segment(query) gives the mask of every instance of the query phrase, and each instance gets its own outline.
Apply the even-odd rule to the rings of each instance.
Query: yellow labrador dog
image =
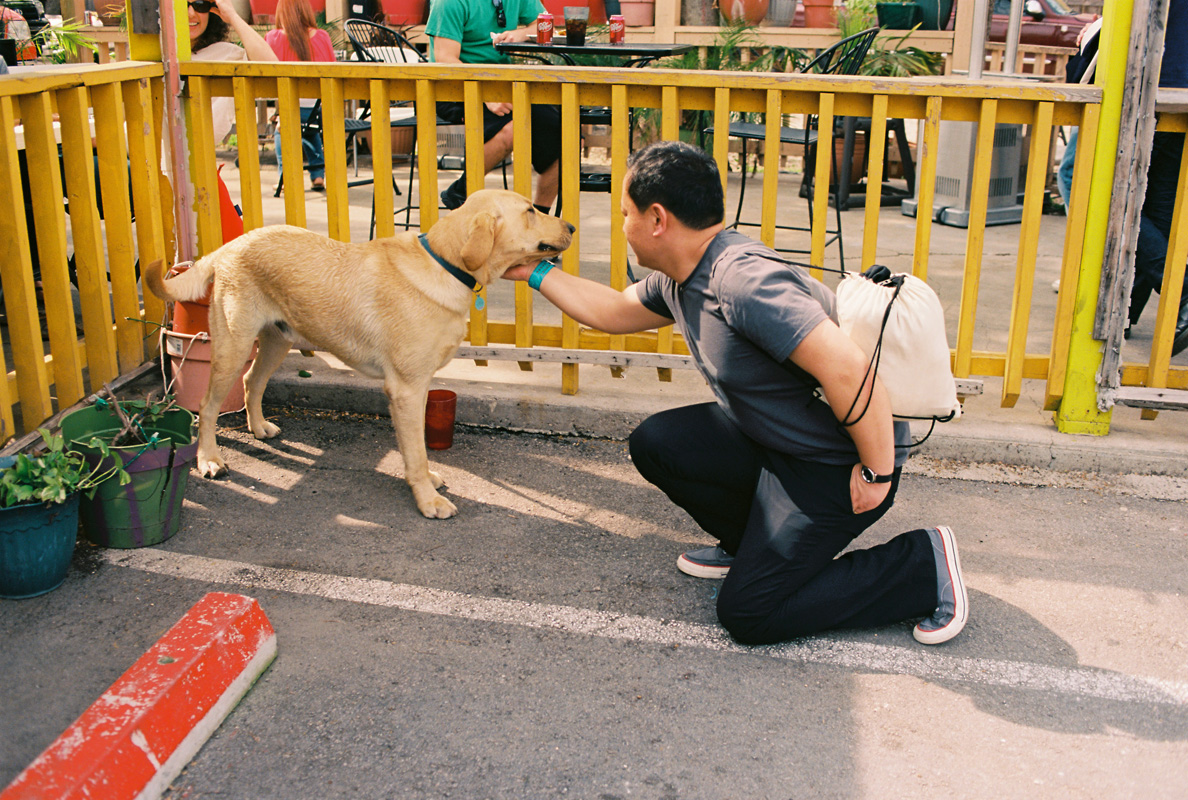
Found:
[[[432,519],[455,516],[457,508],[437,491],[444,481],[429,469],[424,438],[424,414],[430,378],[453,357],[464,337],[476,287],[498,280],[506,270],[556,256],[571,245],[573,227],[559,218],[538,212],[526,198],[506,190],[482,190],[471,195],[464,205],[442,218],[426,235],[403,233],[390,238],[349,245],[297,227],[278,225],[253,230],[219,248],[176,277],[164,280],[160,262],[145,271],[146,282],[153,293],[168,301],[192,301],[202,297],[214,280],[209,319],[212,344],[210,383],[200,408],[198,467],[204,477],[212,478],[227,472],[216,442],[217,411],[258,338],[259,352],[244,381],[248,427],[258,440],[277,436],[280,428],[263,418],[261,402],[265,387],[298,336],[332,353],[361,374],[383,379],[407,480],[421,514]]]

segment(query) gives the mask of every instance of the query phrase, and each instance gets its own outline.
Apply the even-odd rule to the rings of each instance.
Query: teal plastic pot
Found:
[[[953,0],[915,0],[921,11],[920,24],[920,30],[944,30],[948,24],[953,10]]]
[[[876,12],[879,25],[883,28],[897,30],[909,30],[921,21],[921,7],[914,3],[876,3]]]
[[[76,493],[61,504],[26,504],[0,509],[0,599],[22,599],[42,595],[58,587],[65,580],[76,542],[80,516],[80,496]]]
[[[158,433],[161,440],[152,445],[137,444],[112,449],[112,458],[117,458],[131,477],[130,483],[121,486],[114,475],[98,486],[93,497],[83,499],[80,512],[84,534],[89,541],[102,546],[116,548],[134,548],[159,544],[174,535],[179,527],[190,467],[196,461],[197,445],[192,432],[194,415],[186,409],[174,409],[145,430],[147,434]],[[65,439],[93,465],[103,461],[100,469],[109,469],[114,463],[86,444],[95,437],[110,441],[121,429],[115,411],[101,407],[89,407],[72,413],[62,420],[62,432]]]

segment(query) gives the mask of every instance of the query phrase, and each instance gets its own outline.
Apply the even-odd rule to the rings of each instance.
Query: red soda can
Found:
[[[553,32],[553,16],[548,13],[542,13],[538,15],[536,26],[537,33],[536,40],[538,44],[551,44]]]
[[[612,44],[623,44],[625,40],[625,24],[623,15],[612,15],[609,20],[609,42]]]

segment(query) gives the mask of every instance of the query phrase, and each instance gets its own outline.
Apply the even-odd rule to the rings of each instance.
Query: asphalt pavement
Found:
[[[0,602],[0,786],[13,778],[203,594],[217,589],[256,597],[278,633],[279,657],[166,793],[170,798],[492,798],[1095,797],[1182,797],[1188,790],[1188,582],[1183,567],[1188,541],[1187,480],[1181,476],[1073,471],[920,455],[911,461],[894,510],[857,542],[866,547],[908,529],[936,523],[955,527],[971,592],[971,623],[956,641],[928,649],[911,639],[910,624],[824,635],[778,647],[738,647],[717,626],[713,607],[719,583],[686,577],[674,568],[679,552],[710,540],[633,470],[621,438],[597,438],[594,430],[527,434],[476,422],[462,402],[454,447],[431,455],[461,513],[448,521],[426,521],[414,509],[387,417],[343,408],[361,389],[337,392],[339,411],[270,405],[283,435],[265,443],[250,438],[239,413],[222,417],[220,431],[232,477],[218,482],[190,476],[181,531],[161,546],[128,552],[80,545],[65,585],[40,599]],[[693,373],[677,373],[668,398],[652,395],[640,405],[658,406],[694,395]],[[512,404],[543,429],[557,408],[532,413],[528,391]],[[314,379],[277,377],[314,395]],[[591,428],[571,407],[572,429]],[[281,371],[312,363],[295,354]],[[622,386],[656,379],[629,373]],[[495,415],[501,402],[487,394],[485,407]],[[438,383],[465,388],[448,374]]]

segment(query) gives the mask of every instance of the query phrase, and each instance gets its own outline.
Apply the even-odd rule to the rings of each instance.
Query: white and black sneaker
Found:
[[[685,574],[700,578],[719,579],[725,578],[732,564],[734,557],[730,555],[719,546],[713,546],[686,552],[679,556],[677,562],[678,569]]]
[[[928,531],[934,549],[938,580],[938,606],[932,615],[915,626],[913,633],[915,639],[924,644],[940,644],[953,638],[961,632],[968,619],[968,595],[962,574],[955,538],[949,527],[937,527]]]

